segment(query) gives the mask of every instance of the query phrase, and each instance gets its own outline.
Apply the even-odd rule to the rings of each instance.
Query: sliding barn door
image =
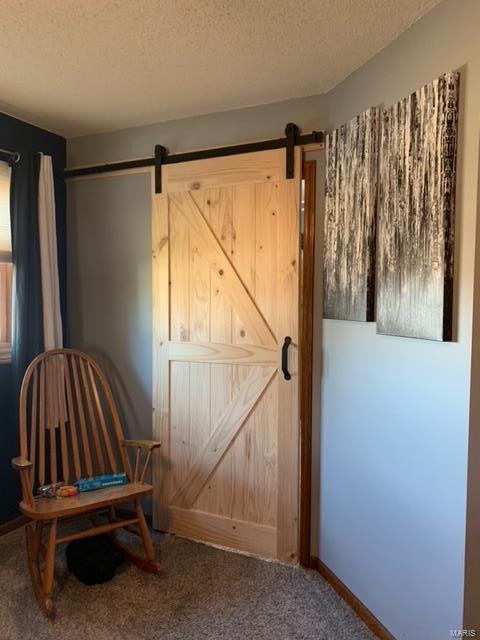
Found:
[[[155,468],[154,527],[191,538],[290,562],[297,561],[299,470],[298,332],[300,152],[296,151],[295,179],[285,180],[285,149],[168,165],[162,167],[162,194],[153,196],[154,403],[154,437],[163,443]],[[292,341],[288,351],[289,380],[282,373],[282,346],[287,335]]]

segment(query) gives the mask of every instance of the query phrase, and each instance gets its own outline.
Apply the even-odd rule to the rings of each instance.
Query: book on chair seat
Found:
[[[74,483],[80,492],[86,492],[119,485],[123,485],[127,483],[126,473],[122,471],[122,473],[101,475],[89,478],[81,479]]]

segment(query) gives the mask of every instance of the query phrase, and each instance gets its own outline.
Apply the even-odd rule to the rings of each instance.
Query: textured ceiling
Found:
[[[436,4],[436,0],[252,0],[0,0],[0,109],[68,137],[123,128],[200,114],[261,104],[328,91],[379,51]]]

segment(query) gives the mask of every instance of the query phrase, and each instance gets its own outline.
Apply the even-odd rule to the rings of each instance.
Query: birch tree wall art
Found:
[[[375,244],[375,232],[378,150],[379,108],[372,108],[326,136],[326,189],[324,235],[324,318],[363,321],[374,320]]]
[[[453,72],[442,76],[381,113],[381,124],[378,217],[377,332],[383,334],[437,340],[452,340],[452,312],[455,190],[459,73]]]

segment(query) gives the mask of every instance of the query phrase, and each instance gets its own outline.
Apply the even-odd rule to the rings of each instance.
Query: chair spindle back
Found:
[[[31,479],[32,488],[45,484],[61,481],[70,482],[86,477],[123,471],[131,478],[131,469],[123,447],[119,443],[123,436],[120,420],[107,379],[99,367],[91,357],[79,351],[71,349],[55,349],[41,354],[29,365],[23,380],[20,397],[20,443],[21,455],[32,462]]]

